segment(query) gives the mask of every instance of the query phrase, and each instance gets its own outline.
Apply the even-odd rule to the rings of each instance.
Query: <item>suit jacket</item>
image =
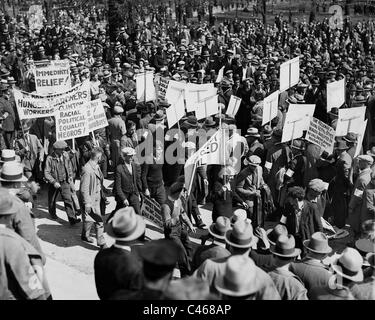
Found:
[[[359,173],[359,175],[354,185],[353,190],[354,190],[349,203],[349,211],[348,222],[351,226],[355,232],[359,233],[361,229],[361,216],[362,206],[364,202],[364,191],[371,180],[371,170],[372,169],[368,168]]]
[[[53,184],[55,183],[58,176],[58,170],[57,168],[59,159],[58,158],[54,152],[51,155],[47,156],[45,168],[44,173],[45,179],[49,182],[47,183]],[[73,180],[73,174],[72,167],[69,155],[65,150],[63,153],[64,164],[66,169],[67,174],[66,178],[68,182],[72,182]]]
[[[139,257],[130,251],[112,246],[112,247],[99,251],[94,260],[94,270],[96,287],[98,295],[101,300],[109,299],[117,290],[126,289],[124,290],[137,291],[142,287],[143,281],[142,268],[142,263]]]
[[[15,141],[15,150],[16,154],[20,156],[22,160],[25,165],[25,167],[31,170],[34,166],[37,159],[42,163],[44,159],[44,150],[42,145],[40,141],[36,135],[29,134],[29,142],[27,142],[23,136]]]
[[[133,162],[132,163],[132,173],[131,175],[125,164],[121,164],[117,166],[116,170],[115,183],[116,195],[122,202],[126,200],[129,194],[133,194],[134,193],[138,195],[142,191],[141,174],[141,169],[139,165]]]
[[[80,185],[80,189],[81,199],[84,207],[90,207],[95,214],[100,214],[101,187],[103,182],[103,175],[99,167],[94,167],[92,161],[88,161],[84,167],[82,171]]]
[[[309,292],[311,288],[317,286],[327,286],[330,278],[333,274],[329,271],[329,267],[320,262],[320,261],[308,258],[306,258],[301,261],[291,263],[289,268],[291,272],[292,272],[301,279],[305,286],[308,291]],[[310,296],[308,292],[308,298]]]
[[[198,247],[194,254],[193,259],[192,266],[192,270],[196,270],[202,263],[208,259],[212,259],[229,257],[231,254],[228,250],[219,245],[213,243],[209,245],[202,245]]]
[[[274,269],[268,273],[274,282],[277,289],[280,295],[282,300],[307,300],[307,291],[302,282],[298,277],[291,272],[287,270],[281,269]]]

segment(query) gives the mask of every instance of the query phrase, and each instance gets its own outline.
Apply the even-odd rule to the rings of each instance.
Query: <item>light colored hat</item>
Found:
[[[125,111],[124,110],[123,108],[119,106],[115,106],[113,110],[114,112],[114,114],[121,114]]]
[[[146,226],[144,221],[142,217],[136,214],[134,208],[130,206],[123,208],[118,210],[108,222],[106,227],[106,231],[108,235],[116,240],[125,241],[131,241],[136,239],[140,237],[145,231]]]
[[[316,178],[318,179],[312,179],[308,184],[308,188],[312,190],[320,193],[327,189],[328,185],[328,184],[323,181],[323,180]]]
[[[374,163],[374,159],[371,155],[367,155],[368,154],[364,155],[360,155],[357,157],[359,161],[362,161],[368,163],[370,165],[372,165]]]
[[[219,216],[216,220],[216,222],[211,225],[208,229],[208,232],[214,237],[220,239],[225,239],[225,233],[231,228],[230,221],[227,217],[221,216]]]
[[[16,203],[12,198],[8,191],[4,188],[0,188],[0,215],[11,215],[17,212],[17,207]]]
[[[371,238],[361,238],[363,239],[358,239],[355,243],[356,248],[361,251],[365,253],[375,253],[375,241],[370,239]]]
[[[135,155],[136,153],[134,149],[130,147],[126,147],[121,150],[123,154],[128,155]]]
[[[21,164],[14,161],[8,161],[10,162],[5,162],[2,167],[0,175],[0,181],[9,182],[25,182],[29,180],[23,175],[23,167]]]
[[[215,286],[218,291],[223,294],[229,296],[233,296],[237,297],[246,296],[256,292],[258,288],[256,284],[257,281],[256,276],[256,266],[253,260],[247,256],[241,255],[235,255],[228,258],[226,262],[225,269],[225,273],[222,277],[217,277],[215,281]]]
[[[15,152],[15,150],[11,149],[3,149],[1,152],[0,163],[3,163],[12,161],[16,161],[17,159]]]
[[[304,247],[310,251],[314,253],[322,254],[326,254],[331,253],[332,249],[328,244],[328,239],[326,235],[321,232],[317,232],[313,234],[309,240],[305,240],[303,243]]]
[[[261,164],[261,160],[260,157],[256,156],[257,155],[254,155],[250,156],[251,157],[245,159],[244,162],[244,163],[247,167],[248,165],[253,166],[257,166]]]
[[[260,135],[258,129],[253,127],[249,127],[247,131],[245,137],[258,137],[259,139]]]
[[[277,240],[275,246],[271,246],[270,251],[275,255],[281,257],[286,257],[286,258],[290,257],[290,258],[299,256],[301,254],[301,250],[297,248],[295,248],[295,240],[293,236],[294,235],[287,235],[283,234],[285,235],[280,235]]]
[[[363,274],[362,270],[363,258],[357,250],[353,248],[347,247],[338,258],[338,259],[332,262],[332,268],[335,273],[341,276],[354,282],[359,282],[363,281]]]
[[[253,229],[250,221],[239,220],[233,225],[233,229],[226,232],[225,237],[226,243],[233,247],[240,248],[249,248],[252,246],[253,242]]]

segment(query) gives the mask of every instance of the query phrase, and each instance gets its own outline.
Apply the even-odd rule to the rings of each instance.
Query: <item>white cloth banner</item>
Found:
[[[88,117],[88,128],[89,132],[92,132],[98,129],[104,128],[104,127],[108,126],[108,123],[104,108],[101,99],[98,99],[91,101],[88,105],[87,113]]]
[[[361,132],[361,127],[365,118],[366,106],[362,107],[349,108],[339,109],[339,111],[336,129],[336,136],[345,136],[347,133],[352,132],[358,134]]]
[[[238,111],[241,104],[242,99],[233,95],[231,95],[227,110],[226,109],[226,114],[230,116],[235,117]]]
[[[327,112],[330,112],[332,108],[340,108],[345,102],[345,78],[338,81],[327,83]]]
[[[153,79],[154,75],[152,71],[146,71],[146,72],[138,74],[135,75],[136,82],[137,102],[145,102],[149,101],[156,100],[156,92],[154,83]]]
[[[263,102],[263,109],[262,122],[262,126],[269,122],[274,118],[277,116],[278,110],[279,95],[280,91],[277,90],[265,98]]]
[[[71,88],[70,64],[68,60],[52,60],[42,64],[38,63],[35,64],[35,68],[33,71],[35,78],[36,92],[40,95],[48,95],[65,92]]]

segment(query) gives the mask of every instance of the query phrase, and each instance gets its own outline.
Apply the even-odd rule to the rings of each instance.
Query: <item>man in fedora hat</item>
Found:
[[[274,282],[282,300],[307,300],[307,291],[302,282],[298,277],[289,270],[290,264],[301,254],[301,250],[295,247],[295,241],[293,235],[280,235],[276,242],[275,246],[272,246],[270,250],[274,257],[274,269],[269,272],[268,273]]]
[[[223,216],[219,216],[216,220],[208,229],[208,236],[212,239],[212,243],[209,245],[205,245],[203,241],[206,242],[207,238],[203,239],[202,238],[202,245],[197,248],[194,254],[192,261],[192,271],[195,271],[205,260],[210,259],[222,258],[230,256],[230,252],[225,248],[225,234],[231,227],[229,218]]]
[[[365,202],[363,196],[364,191],[371,180],[371,174],[372,170],[371,168],[374,162],[374,160],[371,156],[367,155],[358,155],[357,160],[359,170],[359,174],[354,184],[353,188],[353,192],[350,199],[349,203],[348,212],[348,223],[351,227],[354,232],[354,236],[356,239],[360,235],[361,219],[361,215],[362,207]]]
[[[80,191],[81,199],[84,209],[82,216],[83,220],[81,239],[92,244],[94,241],[90,236],[90,232],[93,225],[95,226],[97,245],[102,249],[106,247],[105,240],[103,235],[104,229],[101,211],[101,204],[103,192],[103,175],[99,166],[99,162],[102,158],[103,150],[96,147],[91,150],[90,155],[90,160],[85,165],[82,170],[80,184]]]
[[[230,257],[215,259],[208,259],[195,271],[194,276],[206,281],[210,284],[210,289],[211,293],[218,294],[219,292],[217,285],[218,281],[227,275],[226,271],[226,267],[228,260],[235,256],[249,258],[249,254],[253,243],[253,231],[250,221],[239,220],[233,225],[233,229],[227,231],[225,235],[225,240],[231,254]],[[280,296],[272,280],[266,272],[256,266],[252,267],[247,272],[252,274],[257,280],[255,287],[257,288],[255,298],[257,300],[279,300]]]
[[[51,218],[56,219],[58,218],[56,214],[56,203],[58,195],[61,194],[64,203],[66,214],[71,225],[74,225],[81,221],[76,215],[72,198],[73,186],[73,173],[70,158],[66,151],[67,145],[65,141],[56,141],[53,146],[54,150],[52,154],[47,156],[44,172],[44,176],[49,184],[48,195],[48,199],[49,213]]]
[[[321,232],[317,232],[312,234],[311,238],[303,242],[304,247],[306,250],[306,256],[300,261],[291,262],[289,269],[294,274],[301,280],[308,291],[308,298],[310,289],[316,286],[327,286],[332,274],[329,269],[329,266],[323,263],[323,260],[332,252],[332,248],[329,245],[327,236]]]
[[[362,283],[357,283],[353,284],[350,288],[351,292],[356,299],[359,300],[375,300],[375,293],[374,289],[375,285],[375,253],[371,252],[366,255],[366,259],[369,265],[370,265],[368,268],[369,274],[368,276],[364,275],[364,279]]]
[[[0,189],[0,253],[0,300],[41,300],[52,299],[42,261],[42,257],[38,251],[27,241],[9,227],[12,223],[12,218],[18,210],[17,205],[14,201],[14,198],[4,189]]]
[[[337,256],[331,264],[334,275],[326,286],[317,286],[312,288],[309,294],[312,300],[355,300],[350,288],[354,284],[362,282],[364,278],[362,269],[363,259],[359,252],[355,248],[346,247],[341,255]]]
[[[28,179],[34,177],[34,179],[39,177],[39,172],[42,173],[42,165],[44,161],[44,149],[40,141],[36,135],[30,133],[31,124],[30,121],[23,121],[22,126],[22,132],[15,141],[15,151],[18,156],[20,156],[22,162],[24,166],[24,173]]]
[[[324,231],[317,206],[305,199],[305,190],[301,187],[296,186],[288,189],[288,202],[286,202],[280,222],[286,226],[288,230],[288,233],[294,236],[296,242],[297,248],[302,249],[303,247],[302,242],[311,238],[312,233]]]
[[[249,149],[245,157],[249,157],[253,155],[257,156],[263,159],[264,155],[264,148],[262,143],[260,143],[260,135],[258,129],[253,127],[249,127],[246,133],[245,137],[247,141],[248,147]]]
[[[140,192],[142,192],[141,169],[139,164],[135,163],[134,158],[136,151],[130,147],[126,147],[121,150],[122,154],[122,163],[116,167],[115,176],[115,195],[117,204],[116,209],[125,207],[132,206],[137,214],[141,214],[140,203],[141,199]]]
[[[98,295],[101,300],[107,300],[118,290],[123,289],[131,291],[136,291],[140,289],[143,281],[142,270],[142,263],[139,257],[135,252],[138,245],[142,245],[145,233],[146,226],[142,217],[136,214],[133,208],[129,206],[116,211],[106,224],[106,231],[108,236],[116,241],[110,248],[105,248],[99,251],[95,258],[94,263],[95,282]]]

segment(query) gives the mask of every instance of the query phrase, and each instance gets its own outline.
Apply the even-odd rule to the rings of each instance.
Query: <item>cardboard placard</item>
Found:
[[[90,101],[87,111],[88,119],[88,128],[89,132],[92,132],[98,129],[104,128],[104,127],[108,126],[108,123],[104,108],[101,99],[95,99],[97,100]]]
[[[299,80],[300,72],[300,58],[296,57],[280,65],[280,92],[282,92],[297,84],[298,84]]]
[[[224,66],[219,70],[218,75],[215,81],[215,83],[220,83],[222,81],[224,74],[224,69],[225,67]]]
[[[36,64],[33,71],[35,78],[36,92],[40,95],[48,95],[65,92],[71,88],[70,64],[68,60],[52,60],[45,64]]]
[[[352,132],[358,134],[360,133],[363,122],[365,118],[366,106],[362,107],[349,108],[339,109],[339,111],[336,129],[336,136],[345,136],[348,132]]]
[[[194,84],[188,83],[185,88],[185,92],[186,108],[188,112],[192,112],[196,111],[197,105],[199,103],[203,100],[209,97],[211,97],[217,94],[217,88],[214,88],[214,84],[210,83],[206,84]]]
[[[180,95],[180,96],[177,101],[168,108],[167,107],[166,112],[168,123],[168,127],[170,128],[174,126],[185,114],[184,98],[184,94],[181,90]]]
[[[263,102],[263,109],[262,122],[262,126],[269,122],[274,118],[277,116],[278,110],[279,95],[280,91],[278,90],[277,90],[265,98]]]
[[[335,130],[331,127],[325,123],[313,117],[310,122],[310,125],[307,131],[305,139],[308,141],[321,147],[321,149],[326,151],[330,154],[334,153],[333,152],[335,140]]]
[[[164,228],[164,225],[163,220],[161,214],[161,208],[159,204],[153,199],[144,195],[142,195],[141,215],[146,219],[152,222],[161,228]]]
[[[238,111],[241,104],[242,99],[233,95],[231,95],[227,110],[226,109],[226,114],[230,116],[235,117]]]
[[[345,102],[345,78],[338,81],[327,83],[327,112],[330,112],[332,108],[340,108]]]
[[[153,71],[145,71],[147,72],[140,73],[135,75],[136,82],[137,102],[144,102],[156,100],[156,92],[153,80],[154,76],[154,75]]]
[[[361,126],[360,131],[358,134],[357,144],[354,156],[354,158],[360,155],[361,149],[362,149],[362,145],[366,129],[368,120],[366,119]]]
[[[219,112],[218,97],[219,96],[215,95],[202,100],[196,104],[195,113],[197,120],[200,120],[216,114]]]

